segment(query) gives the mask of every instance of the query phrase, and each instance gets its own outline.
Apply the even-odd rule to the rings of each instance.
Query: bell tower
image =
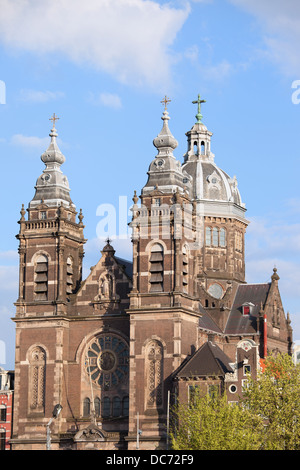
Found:
[[[147,183],[142,189],[140,197],[134,194],[132,211],[133,273],[133,288],[130,295],[130,369],[131,373],[130,388],[129,433],[129,448],[134,448],[136,439],[137,425],[136,417],[139,415],[142,426],[141,448],[145,449],[160,445],[165,445],[166,435],[165,427],[167,412],[168,393],[172,391],[171,375],[193,348],[197,348],[197,327],[200,316],[199,302],[195,295],[193,252],[189,244],[194,238],[194,216],[193,205],[188,191],[190,179],[187,173],[183,172],[180,162],[172,155],[178,144],[171,132],[168,123],[170,118],[167,109],[168,101],[166,97],[162,102],[165,106],[162,117],[163,127],[153,143],[158,152],[156,156],[149,166]]]
[[[58,403],[67,409],[64,390],[65,385],[64,364],[68,357],[69,327],[73,301],[82,277],[83,248],[85,241],[83,233],[84,226],[82,222],[83,217],[81,209],[77,219],[76,209],[71,199],[68,180],[60,168],[65,159],[57,144],[57,134],[54,115],[50,136],[51,140],[48,148],[40,157],[46,167],[36,181],[35,194],[26,211],[23,204],[21,211],[20,228],[18,235],[20,263],[19,268],[19,294],[16,304],[16,314],[14,320],[16,328],[15,380],[16,386],[14,405],[14,425],[13,438],[17,436],[16,443],[26,442],[30,445],[44,445],[45,427],[54,408]],[[59,433],[64,421],[63,417],[53,425],[52,431]]]
[[[67,313],[67,306],[81,281],[82,273],[83,246],[85,242],[83,234],[83,217],[81,209],[76,221],[77,211],[70,197],[70,190],[68,180],[61,170],[61,166],[65,159],[57,144],[57,132],[55,126],[55,122],[58,118],[53,115],[53,126],[50,133],[51,141],[47,150],[42,154],[41,159],[45,165],[42,175],[38,178],[35,188],[35,194],[27,209],[28,218],[23,204],[21,211],[20,228],[17,238],[19,242],[20,266],[19,295],[16,303],[17,309],[17,315],[25,316],[30,315]]]

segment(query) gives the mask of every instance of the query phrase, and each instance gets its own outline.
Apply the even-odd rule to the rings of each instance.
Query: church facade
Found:
[[[134,192],[132,209],[132,260],[125,260],[118,257],[109,239],[104,246],[99,260],[84,281],[82,275],[85,239],[82,210],[78,213],[71,199],[68,180],[60,168],[66,159],[58,147],[54,114],[49,147],[41,157],[46,167],[36,183],[35,194],[26,211],[22,205],[18,237],[20,262],[19,277],[19,291],[14,319],[16,330],[14,423],[11,443],[13,450],[46,448],[47,430],[51,432],[52,449],[101,449],[106,450],[129,449],[166,449],[169,407],[175,400],[188,401],[194,387],[200,387],[206,392],[225,391],[230,402],[237,402],[250,372],[255,377],[263,358],[270,352],[292,352],[292,332],[289,315],[285,315],[278,286],[279,277],[275,268],[268,284],[247,284],[245,278],[245,232],[247,227],[246,210],[238,189],[236,178],[231,178],[217,166],[211,148],[211,133],[202,122],[200,95],[196,122],[187,135],[188,147],[182,163],[172,154],[178,144],[169,128],[168,102],[165,97],[162,130],[153,142],[157,152],[148,169],[148,179],[139,196]],[[53,417],[53,411],[58,403],[63,409],[57,418]]]

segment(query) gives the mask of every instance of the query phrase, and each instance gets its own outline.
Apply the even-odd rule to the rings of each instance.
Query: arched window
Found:
[[[150,256],[150,292],[162,292],[163,290],[163,246],[157,243],[152,246]]]
[[[113,417],[117,417],[121,415],[121,399],[119,397],[115,397],[113,398],[112,409],[113,407],[112,412]]]
[[[46,354],[43,348],[37,346],[32,349],[29,356],[29,401],[30,411],[35,412],[44,412],[45,398],[45,388],[46,366]]]
[[[94,401],[94,403],[95,413],[96,417],[100,417],[100,404],[101,402],[99,397],[96,397]]]
[[[105,418],[109,417],[110,415],[110,398],[108,397],[104,397],[102,404],[102,417]]]
[[[188,286],[188,251],[185,245],[184,245],[182,249],[182,263],[183,281],[183,291],[186,292],[187,292]]]
[[[210,227],[206,227],[206,246],[211,246],[211,229]]]
[[[47,300],[48,296],[48,259],[46,255],[41,255],[36,259],[35,268],[35,276],[34,278],[35,284],[34,288],[35,300]]]
[[[205,155],[205,143],[203,140],[201,143],[201,155]]]
[[[196,140],[193,145],[194,153],[194,155],[198,155],[198,145]]]
[[[71,257],[68,257],[67,259],[67,263],[66,270],[67,268],[66,291],[67,295],[69,295],[73,293],[74,286],[73,285],[73,262]]]
[[[220,245],[221,247],[225,247],[226,245],[226,230],[223,228],[221,228],[220,231]]]
[[[88,417],[90,416],[91,408],[91,403],[89,398],[85,398],[83,404],[83,415],[84,417]]]
[[[219,244],[218,230],[215,226],[213,229],[212,240],[214,246],[218,246]]]
[[[128,416],[129,414],[129,398],[128,396],[123,398],[122,409],[123,407],[122,412],[123,416]]]

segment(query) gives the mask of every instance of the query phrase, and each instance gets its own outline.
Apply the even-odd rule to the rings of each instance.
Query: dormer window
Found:
[[[45,220],[47,218],[47,214],[46,211],[41,211],[40,215],[40,219],[43,220]]]
[[[251,314],[252,312],[252,310],[254,306],[251,302],[245,302],[242,306],[242,312],[243,316],[247,316]]]
[[[250,308],[247,304],[247,306],[245,305],[241,308],[243,308],[243,315],[250,315]]]
[[[161,204],[161,198],[155,198],[154,203],[156,207],[159,207]]]

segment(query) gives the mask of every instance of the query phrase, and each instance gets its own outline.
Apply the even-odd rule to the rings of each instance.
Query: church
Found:
[[[138,193],[134,189],[131,220],[132,260],[121,259],[109,239],[104,243],[99,261],[91,269],[86,279],[82,278],[85,239],[82,209],[77,210],[71,198],[68,180],[61,168],[66,158],[58,148],[54,114],[49,146],[40,158],[45,166],[36,183],[34,196],[26,209],[22,206],[17,238],[19,243],[19,289],[14,318],[16,334],[14,418],[11,444],[13,450],[44,450],[51,440],[52,450],[145,450],[166,449],[170,407],[175,401],[188,402],[195,386],[207,392],[225,391],[229,402],[237,402],[247,381],[247,373],[255,377],[266,354],[279,352],[292,353],[292,331],[289,314],[285,315],[278,286],[279,276],[275,267],[270,275],[270,283],[248,284],[245,279],[245,234],[248,222],[236,179],[218,167],[211,149],[212,132],[202,122],[201,105],[204,101],[198,95],[195,125],[187,132],[187,151],[180,162],[173,154],[178,144],[169,127],[168,98],[163,99],[162,129],[153,142],[156,151],[149,161],[146,183]]]

